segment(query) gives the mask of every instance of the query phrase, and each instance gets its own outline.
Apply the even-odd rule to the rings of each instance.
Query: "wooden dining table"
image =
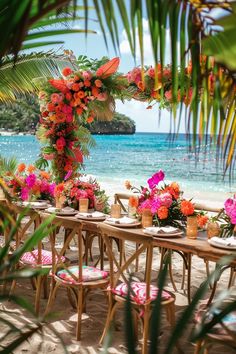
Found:
[[[180,237],[161,237],[153,236],[153,246],[168,250],[180,252],[184,257],[188,271],[187,276],[187,294],[189,302],[191,301],[191,268],[192,256],[195,255],[207,261],[211,261],[215,262],[219,261],[222,257],[232,255],[234,256],[234,260],[232,260],[230,266],[236,267],[236,251],[218,248],[211,246],[208,242],[206,232],[199,232],[197,239],[189,239],[184,235]],[[55,215],[54,224],[62,226],[66,229],[72,229],[76,227],[76,225],[82,225],[82,230],[98,235],[100,234],[99,225],[102,221],[80,219],[74,216],[63,216]],[[131,234],[134,238],[140,235],[145,235],[145,234],[141,226],[137,227],[122,227],[122,231],[130,236]],[[44,210],[37,210],[42,221],[50,215]],[[23,212],[23,208],[18,208],[22,210]],[[117,225],[113,227],[118,227]]]

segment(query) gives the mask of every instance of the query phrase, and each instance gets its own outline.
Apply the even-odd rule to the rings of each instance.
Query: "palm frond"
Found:
[[[33,81],[35,78],[42,77],[57,77],[61,75],[61,69],[66,66],[73,68],[77,65],[68,56],[58,55],[52,52],[48,52],[46,53],[42,52],[40,53],[34,53],[27,55],[21,55],[15,64],[13,57],[5,57],[0,68],[0,80],[1,84],[0,91],[0,101],[6,102],[10,100],[14,100],[17,96],[28,93],[31,93],[35,91],[36,87]]]

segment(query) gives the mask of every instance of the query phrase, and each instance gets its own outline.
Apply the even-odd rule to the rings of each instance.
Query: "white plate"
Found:
[[[141,222],[140,222],[136,220],[134,222],[130,223],[122,223],[122,219],[118,219],[117,221],[106,219],[104,222],[110,225],[118,227],[126,228],[130,228],[135,227],[141,225]]]
[[[184,232],[181,230],[176,228],[168,227],[169,230],[173,229],[173,231],[167,232],[162,232],[162,229],[165,229],[165,227],[148,227],[150,228],[146,228],[143,230],[145,234],[148,234],[157,237],[168,237],[166,238],[175,237],[180,237],[182,236]],[[158,232],[156,231],[161,230]]]
[[[236,250],[236,245],[229,245],[222,243],[218,243],[220,242],[215,241],[212,239],[208,239],[208,243],[212,246],[219,248],[232,250]]]
[[[99,212],[95,213],[97,212],[93,212],[91,213],[78,213],[76,216],[76,218],[84,220],[93,221],[104,221],[106,219],[107,215],[104,214]]]
[[[67,209],[69,210],[63,209],[58,209],[54,207],[49,207],[51,208],[47,208],[45,211],[50,213],[55,214],[59,216],[73,216],[77,214],[77,211],[71,208],[71,210]]]
[[[22,207],[30,208],[34,209],[38,209],[42,210],[47,208],[51,206],[48,203],[44,202],[19,202],[16,204]]]

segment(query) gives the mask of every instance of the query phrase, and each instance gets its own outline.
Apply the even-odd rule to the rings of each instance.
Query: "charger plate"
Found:
[[[74,216],[78,213],[77,211],[73,209],[74,210],[59,209],[54,207],[50,207],[51,208],[47,208],[45,211],[49,213],[55,214],[59,216]]]
[[[155,237],[161,237],[165,238],[178,237],[182,237],[183,233],[184,233],[182,230],[175,228],[174,227],[172,232],[165,232],[164,229],[166,227],[149,227],[147,228],[146,228],[142,231],[146,234],[151,235]],[[175,229],[176,231],[173,230]]]

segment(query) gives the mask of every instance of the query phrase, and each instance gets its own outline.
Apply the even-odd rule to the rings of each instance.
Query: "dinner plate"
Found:
[[[142,223],[137,220],[131,223],[125,222],[122,223],[122,219],[117,219],[117,221],[106,219],[104,222],[110,225],[123,228],[130,228],[135,227],[141,225],[141,224]]]
[[[100,213],[93,212],[91,213],[77,213],[76,218],[84,220],[93,221],[104,221],[106,219],[107,215],[104,214],[99,212]]]
[[[77,214],[77,211],[73,209],[69,210],[68,208],[68,210],[64,209],[60,209],[53,207],[49,207],[51,208],[47,208],[45,211],[50,213],[55,214],[59,216],[73,216]]]
[[[16,204],[19,205],[19,206],[28,208],[37,209],[43,210],[48,208],[50,205],[48,203],[44,202],[20,202]]]
[[[183,231],[179,229],[173,228],[173,231],[167,232],[165,232],[161,229],[164,229],[164,227],[149,227],[144,229],[144,233],[147,234],[151,235],[155,237],[163,237],[167,238],[176,237],[181,237],[183,235]],[[169,227],[168,227],[169,229],[171,228]],[[161,231],[158,231],[159,230]],[[174,231],[175,230],[177,231]]]
[[[210,239],[208,239],[208,243],[212,246],[219,248],[232,250],[236,250],[236,244],[234,245],[228,245],[225,243],[226,244],[222,243],[224,242],[220,243],[216,241],[212,238]],[[227,239],[228,238],[224,239],[227,240]]]

